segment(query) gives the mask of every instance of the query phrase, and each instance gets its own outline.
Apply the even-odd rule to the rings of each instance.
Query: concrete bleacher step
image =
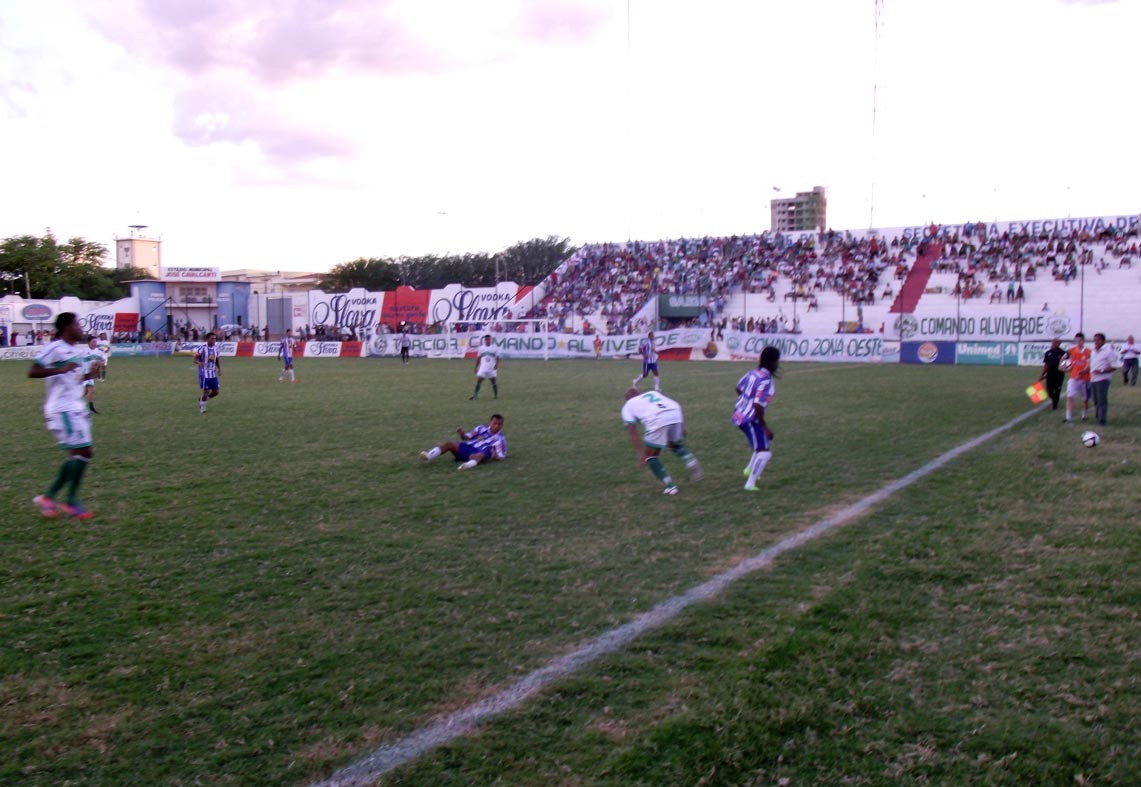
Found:
[[[914,311],[924,293],[932,273],[932,261],[942,256],[943,244],[927,244],[923,252],[918,255],[888,313],[909,313]]]

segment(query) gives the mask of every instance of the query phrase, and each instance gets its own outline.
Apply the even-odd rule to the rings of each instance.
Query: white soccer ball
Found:
[[[1100,437],[1095,431],[1084,431],[1081,436],[1081,440],[1084,445],[1091,448],[1097,446],[1100,442]]]
[[[1069,356],[1063,356],[1059,361],[1058,366],[1059,370],[1063,372],[1069,371],[1072,366],[1072,362]]]

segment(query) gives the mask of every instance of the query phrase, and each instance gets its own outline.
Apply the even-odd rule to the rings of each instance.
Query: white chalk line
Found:
[[[528,674],[509,687],[491,696],[445,716],[393,743],[383,745],[356,762],[338,771],[314,787],[354,787],[370,784],[383,775],[418,758],[429,751],[466,735],[482,722],[515,708],[553,683],[578,671],[599,658],[617,651],[645,632],[660,627],[691,605],[714,598],[734,582],[771,564],[775,558],[859,517],[872,507],[974,448],[1019,424],[1044,408],[1044,403],[1000,426],[959,445],[910,473],[887,484],[875,492],[748,558],[705,582],[662,602],[623,625],[605,632]]]

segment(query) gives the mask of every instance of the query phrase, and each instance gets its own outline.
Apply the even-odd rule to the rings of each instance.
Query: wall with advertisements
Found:
[[[960,365],[974,365],[1011,366],[1019,364],[1019,344],[1015,342],[958,342],[956,346],[955,353],[956,363]]]
[[[655,344],[661,360],[756,360],[764,346],[776,346],[782,351],[782,358],[791,361],[822,361],[860,363],[880,363],[898,353],[898,347],[886,348],[881,338],[873,335],[827,336],[756,334],[728,331],[715,340],[709,330],[685,328],[655,332]],[[592,358],[596,356],[607,358],[635,357],[638,353],[641,336],[633,335],[596,336],[560,333],[493,333],[493,341],[505,358]],[[484,332],[410,335],[412,356],[442,358],[474,356]],[[399,354],[398,336],[378,335],[366,344],[368,355],[391,356]]]
[[[901,342],[900,362],[906,364],[954,364],[956,360],[956,344],[952,342],[906,342]]]

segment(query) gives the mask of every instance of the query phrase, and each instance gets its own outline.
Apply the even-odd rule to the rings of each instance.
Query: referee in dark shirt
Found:
[[[1063,384],[1065,380],[1065,374],[1059,367],[1059,363],[1066,353],[1060,346],[1060,340],[1056,338],[1052,340],[1050,348],[1044,354],[1044,361],[1042,371],[1039,379],[1045,381],[1048,394],[1052,402],[1052,409],[1057,411]]]

